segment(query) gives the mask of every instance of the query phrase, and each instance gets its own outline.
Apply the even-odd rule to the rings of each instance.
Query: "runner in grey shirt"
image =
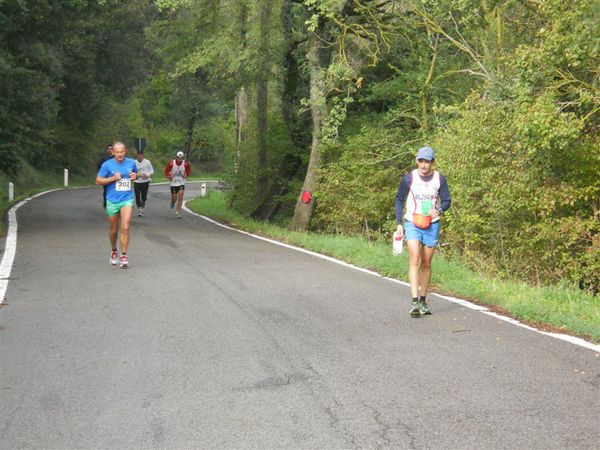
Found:
[[[154,172],[152,164],[149,159],[145,159],[143,150],[138,150],[136,157],[136,164],[138,171],[138,177],[135,181],[134,185],[136,205],[139,211],[138,214],[140,217],[144,217],[144,210],[147,198],[151,177]]]

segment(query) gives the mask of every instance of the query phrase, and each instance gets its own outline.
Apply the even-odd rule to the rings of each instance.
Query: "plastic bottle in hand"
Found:
[[[403,236],[398,235],[398,233],[394,231],[393,236],[393,240],[392,245],[394,254],[398,254],[402,253],[403,247]]]

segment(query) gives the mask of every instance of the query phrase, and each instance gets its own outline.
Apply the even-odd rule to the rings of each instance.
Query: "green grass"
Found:
[[[452,261],[447,260],[441,255],[436,255],[432,267],[432,289],[436,292],[467,299],[500,310],[513,317],[537,327],[579,336],[600,344],[600,299],[582,291],[565,287],[535,287],[523,283],[489,278],[473,272]],[[194,199],[187,204],[192,210],[235,227],[336,258],[395,279],[406,280],[408,265],[407,251],[396,257],[391,252],[391,245],[381,242],[368,242],[361,236],[330,235],[314,233],[299,233],[266,223],[250,220],[227,208],[224,194],[211,191],[207,197]]]

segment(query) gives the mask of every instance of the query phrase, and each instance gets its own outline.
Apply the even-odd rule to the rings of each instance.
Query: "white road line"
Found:
[[[53,190],[46,191],[27,198],[18,203],[9,210],[8,215],[8,229],[5,244],[4,254],[0,263],[0,305],[4,303],[5,299],[5,295],[7,290],[16,251],[17,239],[17,231],[18,225],[16,215],[16,211],[22,206],[32,199],[40,196],[61,189],[55,189]]]
[[[528,330],[532,331],[571,343],[594,351],[600,354],[600,345],[596,345],[583,339],[564,334],[545,332],[530,326],[522,323],[515,319],[498,314],[483,306],[475,304],[463,299],[439,294],[430,294],[435,296],[460,305],[473,310],[478,311],[501,320]],[[388,280],[406,286],[410,285],[403,281],[383,276],[379,273],[356,266],[335,258],[331,257],[285,243],[237,229],[216,221],[210,218],[194,212],[187,207],[187,199],[183,204],[183,209],[187,212],[209,222],[221,227],[258,239],[280,246],[314,256],[340,265]]]

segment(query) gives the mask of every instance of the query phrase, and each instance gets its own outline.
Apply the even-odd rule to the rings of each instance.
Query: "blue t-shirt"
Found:
[[[106,199],[112,203],[118,203],[135,198],[134,197],[133,183],[129,176],[130,172],[138,172],[134,159],[126,158],[120,163],[114,158],[112,158],[103,163],[97,175],[102,178],[109,178],[113,176],[117,173],[121,174],[122,179],[114,182],[107,184]]]

